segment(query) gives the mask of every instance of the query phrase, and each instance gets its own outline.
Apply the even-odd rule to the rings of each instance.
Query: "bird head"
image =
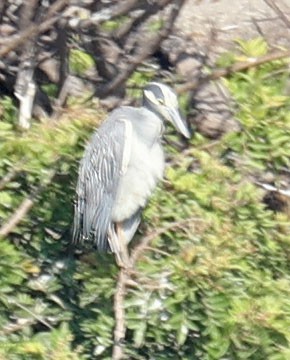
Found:
[[[175,92],[169,86],[159,83],[155,82],[151,82],[144,88],[143,95],[143,106],[152,111],[159,116],[165,120],[173,124],[176,129],[186,138],[190,138],[191,135],[185,120],[181,116],[179,110],[177,96]]]

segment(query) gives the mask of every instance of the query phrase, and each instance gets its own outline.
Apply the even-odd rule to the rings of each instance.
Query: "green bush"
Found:
[[[271,212],[263,203],[264,192],[252,182],[252,174],[270,169],[274,173],[289,165],[289,97],[284,90],[288,75],[287,61],[275,61],[242,73],[235,74],[225,81],[237,103],[236,116],[243,128],[240,133],[228,134],[214,144],[196,133],[185,156],[168,147],[172,160],[166,172],[166,181],[161,184],[144,213],[144,223],[135,241],[146,232],[160,232],[138,262],[134,278],[137,284],[128,288],[125,300],[127,333],[124,349],[128,359],[164,359],[201,360],[225,359],[286,360],[290,358],[290,245],[290,223],[288,214]],[[77,174],[78,161],[82,155],[84,142],[105,114],[98,108],[73,106],[56,122],[35,124],[28,133],[20,133],[15,122],[16,111],[9,99],[3,99],[0,108],[0,113],[4,114],[0,126],[0,177],[11,174],[10,182],[0,185],[0,222],[4,225],[27,197],[31,196],[33,203],[31,210],[11,233],[0,240],[0,359],[22,360],[27,359],[111,359],[114,322],[113,299],[118,271],[112,255],[85,251],[70,258],[67,246],[72,218],[72,205]],[[241,54],[230,57],[257,56],[257,46],[263,54],[267,49],[260,39],[254,44],[240,42]],[[241,160],[237,163],[228,160],[228,152]],[[220,61],[229,61],[229,55]],[[137,82],[138,74],[131,78]]]

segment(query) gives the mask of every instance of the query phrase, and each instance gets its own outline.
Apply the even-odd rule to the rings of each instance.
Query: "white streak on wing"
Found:
[[[126,173],[130,159],[132,146],[132,131],[133,131],[131,122],[125,119],[120,119],[120,121],[124,123],[125,128],[125,132],[124,137],[125,138],[124,143],[124,147],[122,159],[121,170],[121,175],[123,175]]]

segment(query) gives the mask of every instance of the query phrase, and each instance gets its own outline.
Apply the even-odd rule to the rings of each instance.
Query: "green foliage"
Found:
[[[1,178],[11,173],[11,181],[0,186],[0,223],[5,224],[19,206],[28,196],[32,196],[35,205],[30,213],[8,238],[0,238],[0,358],[17,359],[82,359],[79,350],[72,349],[72,341],[74,337],[68,327],[68,323],[72,317],[69,308],[70,295],[66,289],[71,278],[71,266],[65,256],[65,241],[60,239],[61,234],[70,227],[72,211],[72,203],[77,167],[77,160],[82,156],[84,140],[103,117],[103,113],[100,109],[73,107],[66,112],[58,122],[35,124],[28,133],[21,133],[11,125],[14,120],[10,114],[14,113],[12,104],[6,100],[1,102],[7,112],[3,119],[8,122],[0,121],[0,151],[1,155],[0,166]],[[35,188],[43,187],[44,191],[34,197]],[[66,273],[65,280],[61,280],[64,272]]]
[[[117,30],[129,20],[129,17],[127,16],[119,16],[117,20],[108,20],[102,23],[101,25],[101,29],[104,31],[108,32],[112,32]]]
[[[257,57],[262,56],[266,54],[268,50],[268,45],[264,39],[260,37],[258,37],[247,41],[239,39],[236,40],[237,44],[239,44],[240,49],[243,55],[250,58],[253,57]]]
[[[160,19],[153,20],[149,23],[147,27],[148,27],[148,30],[154,33],[158,32],[159,31],[163,28],[164,24],[164,20],[160,18]]]
[[[45,84],[41,86],[42,90],[50,97],[56,97],[57,95],[58,89],[56,84]]]
[[[225,83],[228,87],[236,100],[239,107],[238,111],[236,115],[243,127],[243,131],[240,133],[230,134],[225,140],[225,146],[237,153],[244,156],[248,166],[260,169],[271,169],[278,170],[285,166],[289,166],[290,152],[289,135],[290,137],[290,119],[289,114],[290,98],[285,91],[289,75],[287,70],[288,60],[277,60],[262,65],[258,67],[249,69],[246,73],[236,73],[229,79],[225,80]],[[266,45],[261,39],[246,43],[239,41],[242,48],[248,56],[252,56],[263,55],[266,50]],[[259,45],[255,49],[255,43]]]
[[[83,75],[87,70],[91,69],[94,65],[94,61],[91,55],[90,55],[82,50],[76,49],[71,49],[69,55],[69,63],[70,71],[71,71],[77,75]]]
[[[133,73],[127,82],[127,86],[129,87],[128,91],[128,95],[131,97],[138,99],[142,96],[142,90],[145,85],[153,79],[155,73],[154,69],[139,68],[138,70]]]
[[[196,133],[185,156],[168,146],[167,150],[171,156],[171,163],[166,172],[166,180],[155,193],[144,213],[145,231],[163,229],[137,263],[136,286],[129,287],[125,300],[127,332],[124,348],[128,359],[158,359],[207,360],[222,359],[287,360],[290,356],[290,250],[290,223],[288,214],[271,212],[262,202],[264,193],[251,182],[248,174],[270,168],[273,172],[289,164],[289,97],[284,90],[288,75],[285,61],[275,61],[244,72],[235,74],[225,81],[237,102],[236,116],[243,126],[242,132],[227,135],[218,142],[212,143]],[[72,259],[68,254],[67,245],[72,217],[72,204],[79,160],[82,154],[85,140],[105,114],[89,104],[86,109],[75,104],[56,122],[35,124],[28,133],[20,133],[15,126],[16,110],[8,98],[1,101],[0,140],[0,178],[12,173],[10,181],[0,187],[0,224],[5,224],[23,201],[41,186],[42,190],[33,200],[35,205],[8,237],[0,239],[0,359],[23,360],[30,359],[51,360],[111,359],[114,326],[113,301],[118,270],[111,254],[98,254],[87,250]],[[256,56],[268,50],[260,39],[249,43],[240,43],[241,52],[237,57]],[[133,75],[129,82],[131,86],[142,85],[153,75],[139,72]],[[229,160],[229,153],[240,159],[242,167]],[[186,111],[187,101],[185,96],[180,102]],[[235,54],[223,59],[229,62],[236,58]]]
[[[13,124],[16,117],[17,111],[17,110],[13,103],[12,99],[7,96],[1,99],[0,100],[0,113],[1,119],[2,121],[0,122],[1,130],[3,131],[7,130],[11,128],[10,124]],[[5,133],[1,134],[5,136]]]

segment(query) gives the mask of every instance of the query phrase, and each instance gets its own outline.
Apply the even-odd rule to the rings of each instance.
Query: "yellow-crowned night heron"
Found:
[[[185,122],[179,114],[177,96],[170,87],[156,82],[152,82],[146,86],[143,92],[143,106],[139,108],[124,106],[114,110],[93,136],[86,149],[80,165],[76,199],[73,232],[73,243],[78,243],[88,240],[92,240],[98,250],[110,250],[116,254],[116,258],[119,265],[128,266],[127,245],[133,237],[140,222],[141,212],[158,182],[162,178],[165,164],[161,142],[164,126],[164,120],[171,122],[180,133],[189,139],[190,133]]]

